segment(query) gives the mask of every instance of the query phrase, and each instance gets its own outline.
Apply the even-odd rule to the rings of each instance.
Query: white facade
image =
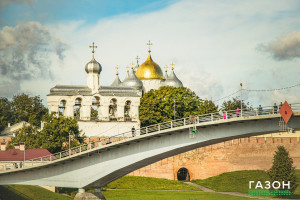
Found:
[[[50,90],[50,94],[47,95],[47,102],[50,113],[56,113],[63,116],[77,119],[78,121],[79,127],[85,135],[89,137],[94,136],[114,136],[121,132],[131,131],[133,125],[136,129],[140,127],[139,114],[139,110],[141,91],[135,88],[119,86],[100,86],[100,73],[102,69],[101,65],[94,58],[84,67],[87,74],[87,85],[85,86],[57,85]]]
[[[163,86],[164,79],[141,79],[141,80],[143,84],[143,89],[144,93],[149,92],[151,90],[156,90],[160,88],[162,86]]]

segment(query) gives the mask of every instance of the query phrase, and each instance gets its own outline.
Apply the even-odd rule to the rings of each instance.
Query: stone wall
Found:
[[[268,170],[271,166],[274,153],[277,149],[277,146],[282,145],[286,147],[294,161],[294,166],[298,169],[300,169],[300,137],[276,138],[266,137],[264,138],[244,138],[232,140],[200,148],[168,158],[152,164],[128,174],[128,175],[139,176],[143,176],[169,179],[173,180],[177,180],[177,173],[180,168],[184,168],[188,169],[191,180],[196,179],[203,179],[221,174],[221,173],[240,170],[254,170],[258,169],[263,170]]]

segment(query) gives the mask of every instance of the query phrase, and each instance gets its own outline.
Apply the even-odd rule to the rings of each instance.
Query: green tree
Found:
[[[296,181],[295,168],[294,166],[293,168],[293,159],[289,156],[289,152],[286,150],[284,146],[278,146],[278,150],[275,153],[273,159],[273,164],[269,171],[268,172],[269,177],[270,175],[271,183],[278,180],[281,184],[281,186],[279,190],[287,190],[287,188],[283,188],[282,182],[288,183],[289,180],[290,182],[290,192],[293,194],[297,187]],[[280,197],[284,197],[286,196],[282,196]]]
[[[12,120],[16,123],[23,121],[29,122],[31,124],[35,126],[39,126],[42,119],[43,115],[47,113],[47,109],[43,106],[42,101],[39,96],[29,97],[29,95],[22,93],[23,94],[15,95],[13,98],[11,104],[12,114],[13,112]]]
[[[12,141],[7,145],[11,147],[15,143],[25,142],[25,148],[44,148],[48,149],[51,153],[55,153],[64,150],[68,149],[69,137],[69,132],[70,134],[71,143],[70,144],[71,148],[84,143],[84,136],[81,136],[78,125],[76,120],[69,118],[59,116],[59,118],[53,114],[49,115],[50,114],[45,114],[43,118],[44,128],[40,130],[36,127],[32,125],[28,126],[25,126],[16,133],[16,137],[12,138]]]
[[[78,125],[76,120],[70,118],[58,116],[60,117],[58,117],[53,114],[49,115],[50,114],[46,114],[43,118],[44,126],[37,139],[41,141],[41,147],[44,148],[48,149],[51,153],[55,153],[64,150],[68,149],[69,134],[70,134],[71,142],[70,144],[71,148],[83,143],[84,141],[84,136],[81,136]]]
[[[174,87],[166,86],[155,90],[147,92],[141,99],[139,110],[139,114],[142,126],[145,126],[153,124],[172,120],[172,119],[176,118],[177,119],[185,117],[189,117],[191,115],[198,115],[213,112],[217,112],[218,108],[213,102],[209,101],[205,101],[199,98],[194,92],[189,89],[185,87]],[[175,118],[174,116],[174,103],[175,105]]]
[[[12,118],[11,104],[9,100],[6,98],[2,98],[1,96],[0,101],[0,133],[6,126],[7,128],[7,124],[11,122]]]
[[[232,100],[224,101],[221,107],[222,112],[223,111],[236,110],[238,106],[239,110],[241,107],[241,101],[238,97],[234,97]],[[243,105],[243,110],[249,110],[252,108],[249,106],[249,102],[248,102],[245,104],[243,100],[242,107]]]
[[[36,127],[32,125],[28,125],[30,126],[25,126],[21,129],[16,132],[16,136],[14,138],[13,136],[10,142],[9,142],[7,147],[9,148],[13,146],[13,144],[17,143],[18,144],[22,142],[25,142],[25,148],[29,149],[30,148],[40,148],[41,146],[41,140],[40,142],[38,135],[39,137],[40,132],[37,127]]]

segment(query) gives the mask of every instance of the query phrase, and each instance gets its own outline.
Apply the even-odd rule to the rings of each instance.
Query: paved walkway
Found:
[[[213,190],[197,184],[190,182],[183,182],[185,183],[192,186],[199,188],[204,192],[208,192],[217,193],[225,194],[235,196],[250,198],[269,200],[282,200],[284,199],[275,198],[277,199],[265,197],[255,196],[244,194],[239,193],[235,192],[218,192]]]

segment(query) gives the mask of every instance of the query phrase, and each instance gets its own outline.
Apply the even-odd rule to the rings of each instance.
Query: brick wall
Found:
[[[177,171],[183,167],[189,170],[190,179],[202,179],[217,175],[226,172],[241,170],[254,170],[258,169],[263,170],[268,170],[271,166],[274,153],[277,149],[277,146],[282,145],[286,147],[294,161],[294,166],[298,169],[300,169],[300,137],[288,138],[279,137],[281,138],[244,138],[232,140],[204,147],[196,149],[171,157],[165,159],[142,168],[131,173],[128,175],[138,176],[142,176],[162,178],[177,180]]]

